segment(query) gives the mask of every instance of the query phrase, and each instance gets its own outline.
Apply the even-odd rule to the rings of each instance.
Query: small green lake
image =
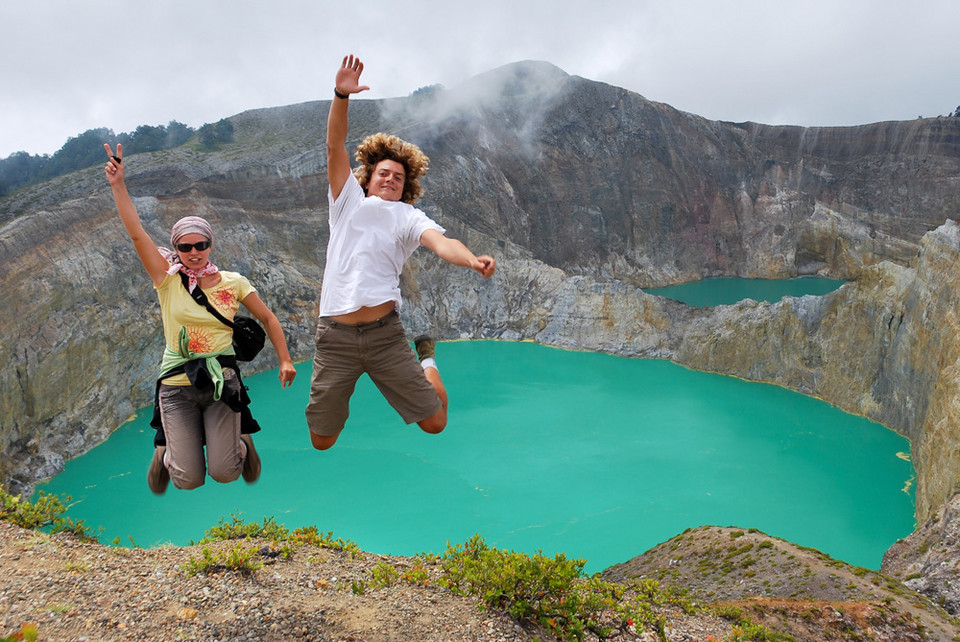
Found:
[[[436,437],[404,425],[366,377],[360,380],[347,427],[334,449],[320,453],[311,447],[303,416],[309,389],[310,363],[299,364],[295,386],[281,392],[274,371],[246,378],[263,431],[255,436],[264,469],[259,483],[208,484],[192,492],[170,488],[163,497],[150,494],[145,479],[153,438],[148,409],[117,430],[109,440],[66,465],[64,472],[37,490],[74,496],[67,515],[104,528],[100,541],[143,546],[191,543],[221,519],[236,515],[253,522],[271,515],[289,528],[314,525],[376,553],[409,555],[442,551],[479,533],[494,547],[530,552],[558,553],[587,560],[587,573],[627,560],[689,528],[707,524],[758,529],[864,567],[878,569],[885,549],[913,530],[912,468],[907,440],[871,421],[844,413],[827,404],[778,387],[689,370],[668,362],[553,349],[530,343],[466,342],[439,343],[438,359],[451,399],[449,427]]]
[[[836,290],[847,281],[812,277],[802,277],[779,280],[731,278],[724,277],[705,279],[698,281],[659,288],[643,289],[646,293],[665,297],[696,307],[710,307],[733,304],[748,298],[758,301],[776,302],[786,296],[823,295]]]

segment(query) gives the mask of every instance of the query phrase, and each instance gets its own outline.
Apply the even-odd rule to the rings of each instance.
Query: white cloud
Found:
[[[5,3],[0,12],[0,69],[5,87],[0,102],[0,158],[18,150],[51,154],[71,136],[99,126],[119,132],[176,120],[195,127],[245,110],[328,98],[341,56],[352,52],[365,59],[369,99],[403,95],[435,82],[454,87],[470,77],[508,63],[528,59],[549,61],[571,74],[624,87],[655,100],[713,119],[806,125],[848,125],[946,114],[960,104],[957,67],[960,62],[960,40],[953,31],[960,22],[960,5],[950,0],[928,0],[909,5],[891,0],[812,0],[805,2],[694,0],[596,0],[574,7],[544,0],[489,0],[483,4],[433,0],[404,5],[373,0],[359,5],[312,0],[168,0],[152,3],[123,0],[48,0],[30,3]]]

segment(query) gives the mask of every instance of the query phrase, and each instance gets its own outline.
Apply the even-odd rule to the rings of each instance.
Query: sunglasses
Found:
[[[208,240],[203,241],[191,244],[189,243],[176,243],[176,249],[181,252],[186,253],[190,252],[194,247],[199,251],[203,251],[208,249],[212,243]]]

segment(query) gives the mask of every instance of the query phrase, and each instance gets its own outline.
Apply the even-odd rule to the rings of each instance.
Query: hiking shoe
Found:
[[[240,439],[247,445],[247,453],[243,464],[242,473],[243,479],[248,483],[254,483],[259,479],[261,471],[261,460],[254,446],[251,435],[243,434]]]
[[[149,488],[154,493],[160,495],[164,494],[170,480],[169,472],[163,462],[163,458],[165,453],[165,447],[161,446],[156,446],[148,471],[147,479]]]
[[[424,334],[417,337],[414,341],[417,354],[420,361],[422,361],[427,358],[435,358],[435,340],[428,335]]]

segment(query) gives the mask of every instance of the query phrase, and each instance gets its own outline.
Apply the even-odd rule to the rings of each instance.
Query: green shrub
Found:
[[[214,551],[208,546],[201,547],[201,558],[191,557],[182,567],[187,574],[193,576],[198,574],[222,571],[231,571],[243,574],[250,574],[263,567],[263,563],[253,558],[258,554],[258,549],[251,547],[243,547],[239,542],[227,550]]]
[[[21,625],[21,630],[7,637],[0,637],[0,642],[35,642],[38,638],[38,633],[37,624],[30,622]]]
[[[284,525],[276,523],[275,518],[271,517],[264,517],[262,524],[255,522],[246,522],[236,515],[232,515],[229,523],[223,517],[218,524],[205,532],[205,537],[198,543],[202,544],[217,541],[223,541],[235,539],[245,539],[260,538],[275,541],[282,541],[289,538],[290,532]]]
[[[358,545],[350,540],[346,540],[339,538],[334,539],[332,532],[320,533],[316,526],[309,526],[295,529],[291,534],[289,538],[292,542],[318,547],[349,552],[355,558],[362,558],[362,552]]]
[[[84,525],[83,521],[75,522],[70,518],[62,515],[67,510],[64,501],[71,502],[71,497],[66,495],[65,499],[40,491],[36,504],[23,500],[19,494],[15,496],[8,493],[0,486],[0,519],[10,522],[24,528],[34,530],[48,530],[53,533],[68,532],[85,541],[97,541],[97,535]]]
[[[550,558],[538,553],[532,556],[488,547],[480,536],[475,536],[462,545],[450,547],[441,559],[442,575],[440,583],[456,594],[477,596],[488,606],[503,610],[519,621],[537,623],[562,640],[582,640],[588,631],[601,639],[634,626],[638,627],[651,626],[664,637],[665,618],[654,610],[655,605],[670,604],[688,610],[694,609],[683,593],[664,590],[654,580],[645,580],[629,586],[605,582],[595,577],[588,579],[582,578],[583,560],[568,560],[562,553]]]
[[[731,642],[795,642],[795,638],[791,635],[770,630],[765,626],[754,623],[745,616],[740,608],[730,605],[720,605],[713,608],[714,614],[733,623],[731,634],[727,639]]]
[[[277,524],[274,517],[264,517],[262,523],[245,521],[237,515],[232,515],[229,521],[224,518],[215,526],[207,530],[204,538],[200,540],[199,544],[236,539],[252,539],[257,538],[270,540],[274,542],[288,542],[351,552],[356,557],[361,557],[361,552],[358,545],[351,541],[333,537],[332,532],[321,534],[315,526],[302,527],[291,531],[282,524]]]
[[[371,587],[387,587],[395,583],[401,575],[394,566],[381,561],[370,571],[371,579]]]
[[[430,581],[429,573],[422,563],[416,563],[412,568],[404,570],[400,575],[400,579],[409,583],[416,584],[429,585]]]

